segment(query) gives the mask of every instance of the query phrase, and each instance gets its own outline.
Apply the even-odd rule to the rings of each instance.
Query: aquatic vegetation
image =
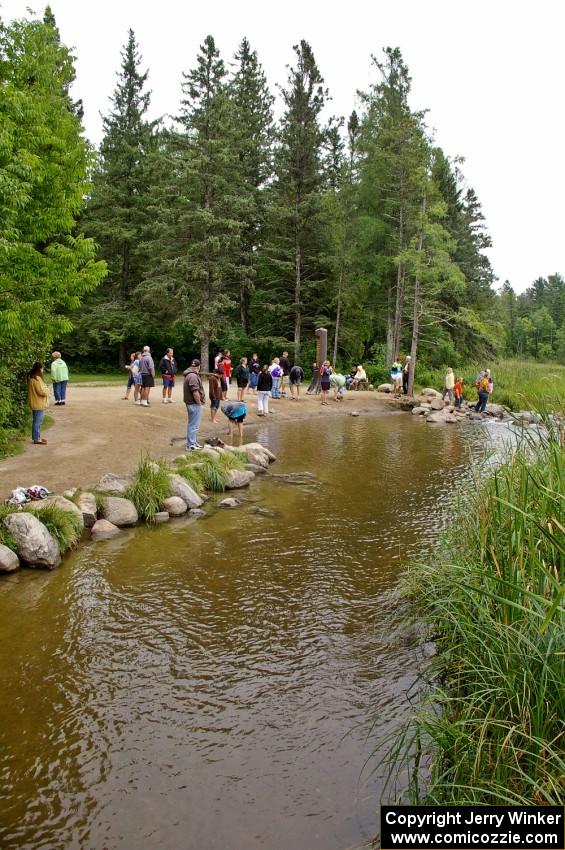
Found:
[[[146,521],[152,521],[156,512],[161,511],[161,504],[171,493],[168,468],[164,462],[151,460],[149,457],[145,457],[135,471],[132,482],[125,491],[124,496],[133,502],[140,518]]]
[[[411,776],[410,797],[430,803],[469,804],[561,804],[565,790],[565,534],[564,524],[565,476],[563,433],[546,417],[546,431],[535,445],[526,438],[501,467],[477,484],[477,492],[465,500],[437,556],[430,563],[412,565],[403,587],[428,625],[438,651],[426,673],[429,686],[420,709],[400,735],[391,752],[391,777],[409,764]]]

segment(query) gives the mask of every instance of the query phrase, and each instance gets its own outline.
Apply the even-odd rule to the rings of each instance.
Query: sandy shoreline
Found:
[[[48,408],[55,424],[44,433],[49,445],[38,446],[28,442],[24,453],[0,461],[0,499],[5,499],[16,486],[39,484],[58,492],[71,486],[93,486],[105,472],[124,474],[132,471],[144,452],[155,458],[172,459],[184,450],[187,419],[186,408],[182,400],[182,385],[178,384],[173,392],[174,404],[161,404],[161,386],[153,389],[150,408],[144,408],[122,400],[124,387],[120,385],[70,385],[68,390],[66,406]],[[285,398],[270,401],[270,408],[275,412],[267,418],[256,416],[256,397],[247,396],[248,413],[244,429],[244,442],[251,442],[257,425],[272,427],[280,422],[327,416],[347,416],[354,410],[364,413],[388,412],[387,396],[373,392],[347,392],[343,402],[334,402],[331,393],[328,407],[321,407],[320,397],[303,395],[298,402]],[[226,418],[220,412],[218,425],[211,425],[209,406],[207,402],[199,435],[200,442],[209,437],[218,436],[226,440]],[[229,398],[235,398],[236,390],[232,385]]]

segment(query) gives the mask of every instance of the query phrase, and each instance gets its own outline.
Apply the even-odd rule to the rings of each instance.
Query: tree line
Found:
[[[75,59],[62,43],[49,7],[43,18],[0,23],[0,68],[3,90],[0,108],[0,320],[1,379],[9,384],[0,404],[0,423],[15,422],[21,413],[20,378],[31,360],[56,343],[75,362],[97,365],[125,363],[127,352],[145,342],[209,359],[211,347],[226,346],[237,352],[258,351],[263,357],[285,346],[295,359],[307,364],[314,354],[314,328],[327,327],[334,362],[369,361],[387,366],[405,352],[431,366],[510,353],[539,357],[565,356],[563,279],[557,274],[535,282],[529,291],[517,297],[507,282],[497,294],[494,274],[485,251],[491,243],[478,197],[465,180],[462,160],[448,156],[435,142],[423,111],[412,107],[410,73],[398,48],[387,48],[371,59],[375,80],[366,92],[358,92],[359,109],[345,117],[329,116],[330,98],[310,44],[303,40],[294,47],[286,82],[279,88],[283,114],[275,120],[274,99],[257,53],[245,37],[227,64],[210,35],[183,76],[177,116],[151,121],[148,78],[133,31],[128,32],[99,149],[94,150],[82,133],[82,104],[70,98]]]

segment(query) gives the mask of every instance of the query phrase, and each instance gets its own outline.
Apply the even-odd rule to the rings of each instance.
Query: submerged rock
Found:
[[[138,521],[138,513],[133,503],[129,500],[122,497],[109,496],[104,499],[103,517],[115,526],[120,527],[135,525]]]
[[[160,524],[164,523],[169,521],[170,517],[169,512],[165,511],[160,511],[155,513],[153,518],[155,523]]]
[[[94,540],[110,539],[116,536],[120,533],[120,529],[111,522],[105,519],[98,519],[91,528],[91,535]]]
[[[187,503],[181,498],[177,496],[170,496],[163,501],[162,506],[163,511],[166,511],[170,516],[175,517],[180,516],[187,512],[188,508]]]
[[[32,567],[37,567],[52,570],[61,564],[61,556],[58,543],[52,536],[47,529],[34,514],[27,512],[19,512],[7,515],[4,520],[4,524],[14,539],[17,554],[21,560]]]
[[[219,502],[218,505],[220,507],[230,508],[234,508],[240,505],[240,501],[233,497],[228,497]]]
[[[245,469],[249,471],[254,473],[255,475],[260,474],[266,474],[268,470],[265,467],[252,463],[245,464]]]
[[[19,559],[16,553],[3,544],[0,544],[0,573],[9,573],[18,569],[20,565]]]
[[[194,517],[197,519],[203,518],[207,516],[207,512],[199,508],[195,508],[190,510],[190,516]]]
[[[175,474],[170,474],[169,478],[171,489],[171,495],[181,498],[186,503],[189,508],[195,508],[199,507],[203,504],[203,500],[181,475]]]
[[[228,471],[226,478],[226,489],[231,490],[247,487],[255,477],[253,472],[246,470],[240,470],[232,469]]]

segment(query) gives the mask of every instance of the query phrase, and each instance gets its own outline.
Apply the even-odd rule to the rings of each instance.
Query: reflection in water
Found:
[[[206,521],[182,520],[103,544],[88,544],[54,574],[23,572],[0,584],[0,691],[3,696],[0,845],[5,848],[57,850],[131,848],[222,850],[341,849],[372,837],[382,785],[382,770],[359,776],[372,746],[366,739],[368,723],[375,717],[381,739],[401,721],[408,707],[406,695],[417,679],[419,657],[404,637],[394,589],[402,560],[430,550],[448,520],[450,499],[469,466],[467,456],[484,432],[430,427],[400,413],[377,418],[341,419],[258,429],[257,437],[279,454],[276,472],[310,470],[317,480],[299,487],[280,480],[258,479],[239,510],[213,513]],[[255,512],[258,505],[269,509],[269,516]]]

